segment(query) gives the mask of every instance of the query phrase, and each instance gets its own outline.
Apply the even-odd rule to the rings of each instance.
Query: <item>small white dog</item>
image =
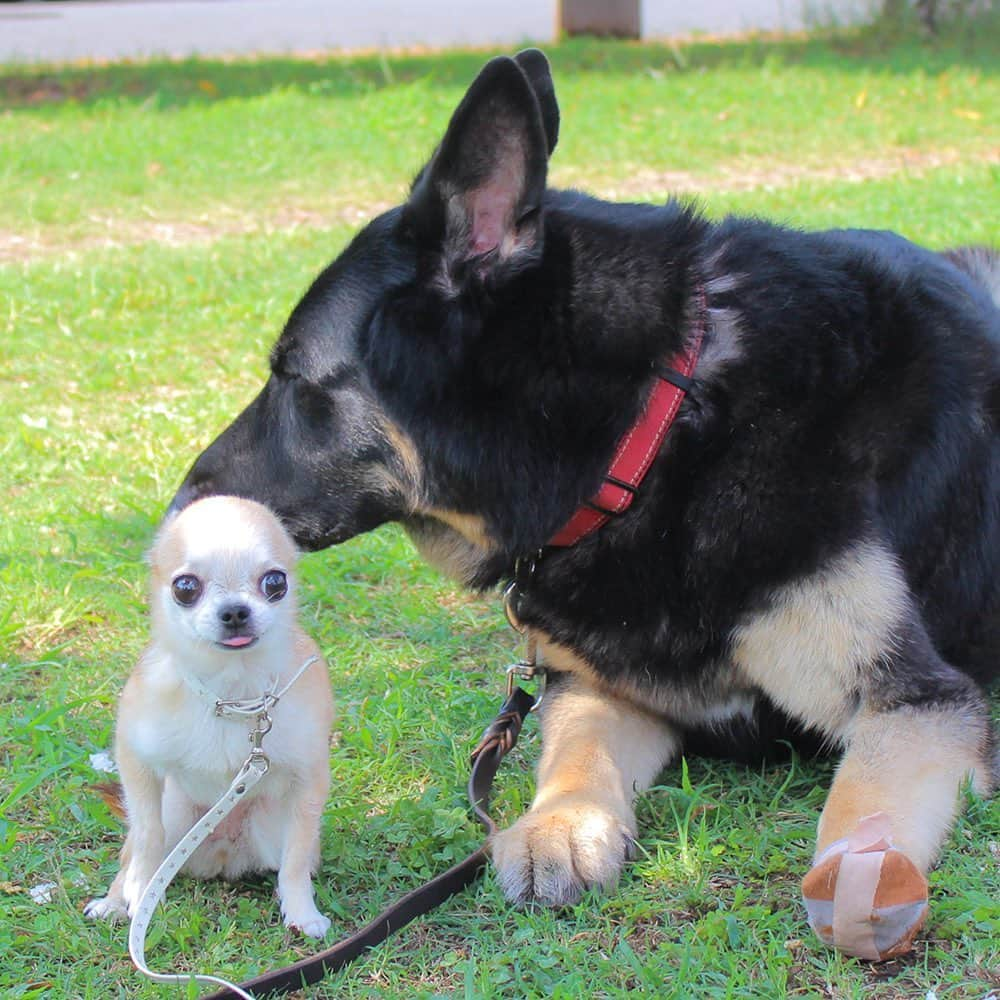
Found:
[[[252,871],[275,870],[284,923],[311,937],[323,937],[331,923],[314,904],[311,874],[318,866],[320,818],[329,789],[329,742],[334,706],[326,667],[315,644],[297,624],[294,579],[295,546],[275,516],[259,503],[228,497],[212,497],[193,504],[163,525],[151,552],[152,639],[124,688],[118,711],[116,743],[128,828],[119,871],[106,897],[91,901],[84,912],[93,918],[131,915],[156,868],[192,825],[221,797],[248,756],[253,719],[217,716],[215,700],[255,699],[293,683],[270,711],[273,727],[262,744],[271,764],[268,773],[188,860],[182,871],[194,876],[235,878]],[[315,660],[294,680],[296,674],[311,657]]]

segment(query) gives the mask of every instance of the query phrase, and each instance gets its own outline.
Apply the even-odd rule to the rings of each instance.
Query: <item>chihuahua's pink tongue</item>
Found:
[[[252,637],[246,636],[238,636],[223,640],[223,645],[228,647],[237,648],[245,646],[253,642]]]

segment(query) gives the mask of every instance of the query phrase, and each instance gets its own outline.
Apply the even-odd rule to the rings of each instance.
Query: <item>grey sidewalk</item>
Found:
[[[207,0],[134,0],[127,2],[101,2],[0,3],[0,62],[153,56],[215,55],[258,52],[278,53],[321,49],[504,44],[514,46],[527,40],[546,42],[555,36],[556,0],[504,0],[499,4],[462,3],[458,0],[422,0],[413,3],[396,0]]]
[[[106,2],[61,2],[0,3],[0,63],[137,57],[302,52],[317,50],[428,46],[432,47],[501,45],[513,48],[526,41],[544,43],[555,39],[559,0],[371,0],[112,0]],[[794,30],[833,20],[843,23],[868,14],[877,0],[699,0],[642,0],[640,21],[644,38],[699,32],[730,33],[752,30]]]

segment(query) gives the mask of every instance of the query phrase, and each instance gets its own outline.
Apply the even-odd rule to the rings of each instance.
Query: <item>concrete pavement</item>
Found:
[[[501,45],[512,49],[528,41],[544,44],[556,38],[559,0],[505,0],[488,3],[477,0],[181,0],[112,0],[84,2],[51,2],[0,3],[0,63],[135,58],[155,56],[226,55],[426,46],[436,47]],[[698,4],[676,0],[640,0],[640,25],[644,39],[697,32],[724,34],[755,30],[793,30],[835,21],[846,23],[868,15],[879,0],[699,0]]]
[[[222,55],[259,52],[276,53],[330,49],[501,44],[514,47],[526,41],[546,42],[555,37],[556,0],[505,0],[499,4],[483,4],[466,0],[353,0],[130,0],[101,2],[0,3],[0,62],[64,61],[85,58],[111,59],[150,56]]]

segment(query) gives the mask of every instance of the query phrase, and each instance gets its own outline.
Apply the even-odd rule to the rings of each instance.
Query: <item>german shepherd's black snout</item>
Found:
[[[301,548],[312,550],[335,544],[402,514],[405,507],[404,486],[393,470],[397,467],[384,417],[367,401],[354,365],[335,371],[288,370],[289,360],[277,360],[269,381],[257,399],[197,458],[169,508],[175,511],[204,496],[221,493],[249,498],[265,504],[280,517]],[[303,321],[293,318],[289,325],[298,328]]]

